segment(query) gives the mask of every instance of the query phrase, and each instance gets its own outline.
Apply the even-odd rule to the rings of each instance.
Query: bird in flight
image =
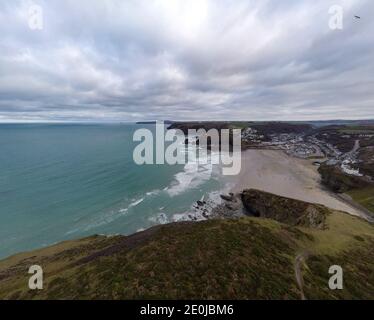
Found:
[[[361,17],[356,15],[354,17],[357,19],[361,19]]]

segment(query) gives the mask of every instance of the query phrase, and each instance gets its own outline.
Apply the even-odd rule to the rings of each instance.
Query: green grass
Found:
[[[355,201],[366,208],[373,213],[374,213],[374,187],[370,188],[367,188],[355,190],[348,192],[348,193],[352,198]]]
[[[301,229],[314,238],[314,242],[307,249],[314,254],[335,255],[340,253],[345,250],[354,248],[361,244],[357,237],[370,237],[374,236],[374,226],[361,219],[345,213],[335,212],[327,217],[328,230],[309,229],[305,228]]]
[[[374,126],[346,126],[342,128],[337,131],[344,134],[373,134],[374,132]]]
[[[48,248],[12,257],[0,263],[0,299],[300,299],[300,292],[295,280],[294,265],[296,256],[302,252],[309,252],[303,271],[306,298],[347,299],[374,298],[373,282],[374,258],[374,227],[362,220],[333,210],[327,217],[327,229],[323,230],[290,226],[269,219],[245,218],[234,220],[214,220],[196,223],[184,223],[165,225],[131,237],[115,237],[109,238],[98,236],[64,243]],[[340,293],[328,289],[328,268],[334,264],[342,265],[345,273],[345,288]],[[44,290],[30,292],[27,288],[28,278],[27,269],[31,264],[40,264],[44,270]]]
[[[13,275],[20,280],[15,285],[12,281],[1,282],[0,297],[8,297],[47,299],[82,299],[86,298],[117,299],[222,299],[239,298],[248,299],[252,298],[267,299],[273,298],[284,299],[297,299],[299,295],[293,272],[293,260],[297,247],[293,233],[275,222],[264,220],[257,223],[250,218],[240,220],[220,220],[188,224],[176,224],[163,227],[143,245],[132,250],[124,249],[115,254],[94,260],[86,264],[75,266],[67,265],[57,273],[48,273],[59,260],[51,257],[47,266],[46,289],[35,294],[19,288],[25,287],[27,275],[21,272]]]
[[[305,283],[304,292],[309,299],[374,299],[374,274],[373,270],[374,252],[374,242],[373,237],[360,237],[356,238],[357,242],[355,246],[350,246],[346,249],[335,255],[327,255],[317,254],[308,258],[307,263],[307,267],[304,273],[304,281]],[[334,291],[330,290],[327,284],[330,276],[327,271],[331,265],[337,265],[342,267],[343,271],[343,283],[344,289]]]

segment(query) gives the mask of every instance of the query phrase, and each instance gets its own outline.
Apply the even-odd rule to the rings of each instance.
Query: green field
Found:
[[[0,299],[206,299],[300,299],[300,289],[295,279],[295,258],[302,253],[306,253],[306,259],[302,266],[304,281],[303,291],[308,299],[374,299],[374,227],[362,220],[342,213],[331,211],[327,218],[327,230],[294,227],[267,219],[257,218],[245,218],[234,220],[214,220],[197,223],[181,223],[162,226],[128,237],[117,236],[109,238],[100,236],[62,243],[49,248],[15,256],[0,262]],[[28,279],[27,268],[34,264],[42,265],[44,270],[44,289],[40,291],[29,291],[27,287]],[[344,290],[334,292],[328,288],[328,268],[335,263],[344,268]]]
[[[346,134],[374,134],[374,126],[346,126],[341,129],[337,130],[341,133]]]
[[[374,187],[370,188],[369,188],[354,190],[347,193],[352,197],[352,199],[355,201],[366,208],[373,213],[374,213]]]

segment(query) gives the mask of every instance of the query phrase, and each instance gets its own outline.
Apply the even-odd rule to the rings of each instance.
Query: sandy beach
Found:
[[[316,166],[313,165],[312,161],[300,159],[288,156],[283,151],[273,150],[247,150],[242,153],[242,167],[240,175],[237,176],[234,182],[233,192],[239,192],[244,189],[253,188],[273,193],[279,195],[309,202],[322,204],[333,209],[344,211],[356,216],[367,216],[363,212],[324,189],[320,183],[320,177]]]

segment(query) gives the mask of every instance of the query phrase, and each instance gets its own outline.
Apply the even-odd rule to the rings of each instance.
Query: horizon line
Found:
[[[374,117],[372,118],[346,119],[336,118],[327,119],[323,120],[319,119],[301,120],[275,120],[277,119],[269,120],[203,120],[172,120],[166,119],[162,120],[158,119],[156,120],[136,120],[132,121],[122,120],[101,120],[97,121],[91,120],[37,120],[36,121],[30,120],[24,120],[16,121],[18,120],[4,121],[0,121],[0,125],[5,124],[132,124],[150,122],[170,122],[174,123],[187,122],[242,122],[240,123],[247,122],[315,122],[350,121],[354,122],[365,121],[374,121]]]

